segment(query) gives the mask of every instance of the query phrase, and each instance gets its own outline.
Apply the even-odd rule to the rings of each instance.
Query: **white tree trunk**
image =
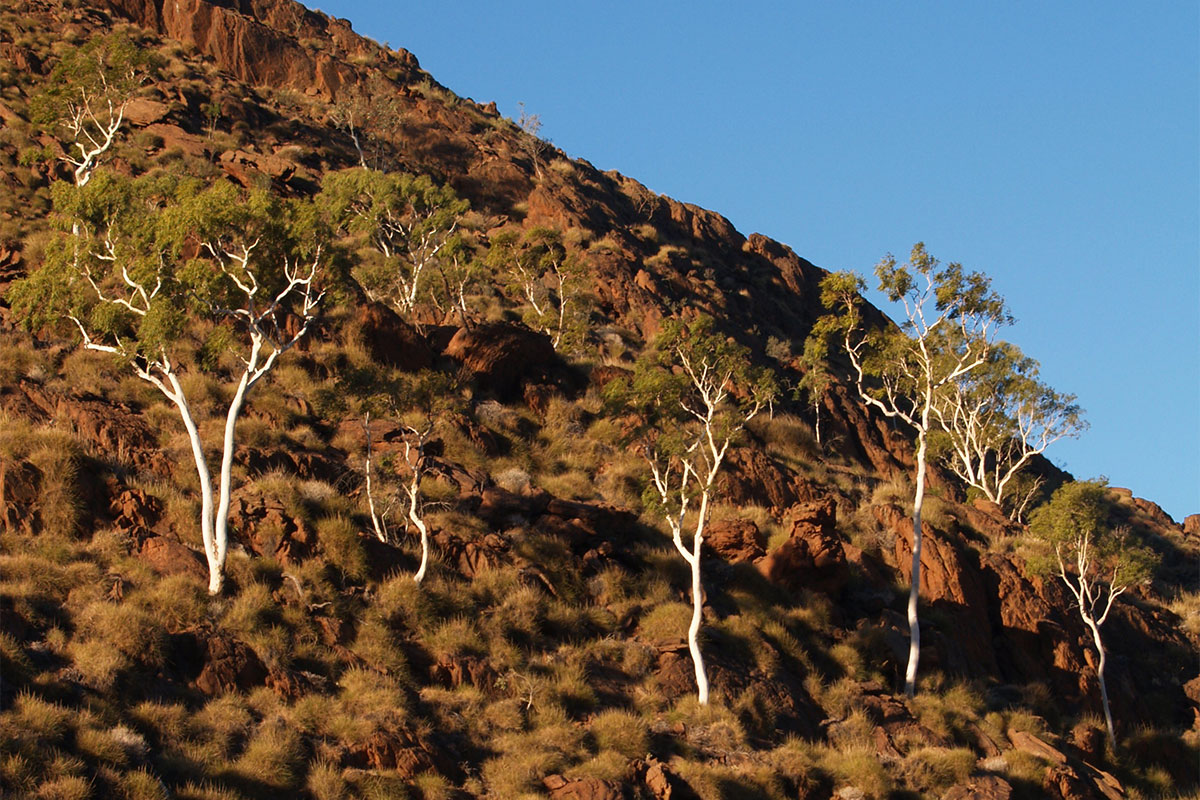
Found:
[[[918,610],[920,579],[920,564],[922,541],[922,527],[921,518],[925,489],[926,463],[926,436],[923,428],[918,435],[917,475],[913,509],[913,532],[911,582],[907,611],[908,622],[910,629],[910,641],[908,661],[905,676],[905,695],[910,698],[915,697],[920,645],[920,630]]]
[[[688,645],[693,664],[698,693],[697,698],[700,705],[707,705],[709,698],[709,686],[705,666],[698,639],[699,633],[702,623],[702,614],[704,598],[701,577],[701,557],[709,496],[709,492],[706,486],[701,497],[701,505],[694,535],[691,556],[688,560],[691,568],[691,588],[693,604],[693,610],[688,632]]]
[[[419,504],[419,474],[415,474],[410,494],[409,520],[417,527],[420,534],[421,550],[421,560],[419,568],[413,578],[415,583],[420,584],[425,576],[427,570],[429,555],[429,543],[428,528],[420,513]]]
[[[217,535],[214,529],[213,489],[210,471],[205,456],[199,431],[182,388],[173,370],[166,375],[171,385],[171,393],[167,395],[176,405],[187,432],[200,484],[201,507],[201,534],[210,575],[209,594],[219,594],[223,587],[223,570],[226,547],[224,541],[218,546]],[[223,526],[220,535],[224,538],[225,532]]]
[[[1111,713],[1105,678],[1106,650],[1102,642],[1100,628],[1096,621],[1080,606],[1080,612],[1084,622],[1090,629],[1098,655],[1097,675],[1101,693],[1102,705],[1105,718],[1110,745],[1115,749],[1115,732],[1113,720]]]
[[[251,372],[247,370],[240,380],[227,413],[225,422],[219,487],[219,498],[214,521],[217,570],[215,574],[210,567],[210,579],[209,592],[213,595],[219,594],[222,588],[224,576],[223,572],[227,551],[227,537],[228,517],[231,498],[232,468],[236,423],[243,406]],[[256,340],[252,348],[251,364],[255,362],[260,343]]]

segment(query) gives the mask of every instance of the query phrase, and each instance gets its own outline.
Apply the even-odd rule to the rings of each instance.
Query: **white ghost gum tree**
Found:
[[[510,228],[498,232],[491,237],[487,263],[507,276],[510,293],[519,296],[527,306],[526,321],[535,329],[546,333],[556,351],[573,344],[580,338],[582,323],[577,314],[582,274],[578,258],[564,247],[561,234],[552,228],[532,227],[522,235],[518,229]]]
[[[699,640],[704,599],[701,565],[704,538],[716,490],[716,481],[731,443],[749,421],[771,402],[777,390],[770,374],[752,367],[748,351],[714,331],[711,318],[702,318],[686,326],[677,320],[666,323],[656,340],[654,349],[641,361],[633,384],[632,399],[646,426],[641,448],[651,472],[651,483],[644,498],[663,517],[671,533],[673,544],[690,568],[693,611],[688,631],[688,644],[698,690],[698,703],[708,703],[709,687]]]
[[[326,175],[319,199],[333,223],[340,231],[360,240],[359,262],[351,273],[369,298],[387,305],[403,316],[410,317],[425,290],[429,274],[446,251],[453,248],[460,219],[469,207],[468,200],[459,200],[451,187],[437,185],[427,176],[385,173],[372,169],[354,168]]]
[[[413,376],[403,376],[373,387],[378,390],[364,400],[364,405],[378,409],[385,408],[387,415],[397,420],[398,430],[392,441],[395,454],[381,460],[386,474],[381,491],[376,489],[372,477],[373,470],[372,439],[369,425],[370,411],[365,414],[364,425],[366,432],[366,489],[368,505],[375,534],[382,542],[393,544],[386,520],[387,512],[398,503],[404,507],[405,528],[414,528],[419,536],[420,562],[413,579],[419,585],[428,572],[430,549],[430,532],[425,512],[425,497],[422,485],[431,474],[432,464],[428,449],[435,433],[436,421],[440,415],[454,408],[457,398],[454,382],[441,373],[423,372]],[[376,492],[382,496],[376,503]]]
[[[909,425],[917,434],[911,579],[907,613],[910,630],[910,646],[905,675],[905,692],[910,698],[915,694],[920,642],[918,608],[922,535],[921,516],[925,492],[929,438],[939,425],[936,409],[940,397],[948,388],[988,362],[997,329],[1011,321],[1002,298],[990,290],[990,280],[980,272],[966,273],[957,262],[943,266],[919,243],[913,247],[908,264],[898,264],[890,253],[874,269],[881,289],[891,302],[902,304],[907,318],[901,327],[883,326],[875,330],[863,331],[860,292],[865,286],[863,279],[850,271],[831,274],[822,282],[822,301],[826,308],[840,312],[817,321],[813,334],[820,341],[839,340],[851,363],[855,385],[863,402],[886,416]]]
[[[346,86],[341,89],[330,110],[330,120],[350,137],[362,168],[389,171],[395,164],[391,154],[398,149],[399,141],[403,133],[406,116],[397,86],[377,72],[372,72],[356,84]]]
[[[85,349],[108,354],[162,393],[176,407],[188,435],[201,490],[201,533],[210,574],[209,593],[218,594],[223,586],[236,425],[249,391],[270,373],[280,357],[308,334],[322,296],[317,284],[324,251],[306,203],[286,203],[264,191],[242,196],[229,183],[206,188],[195,180],[118,178],[102,171],[81,187],[59,182],[54,188],[55,216],[70,232],[48,246],[45,264],[15,285],[9,294],[15,314],[36,330],[67,321],[77,331]],[[215,485],[198,424],[183,384],[186,372],[205,369],[226,373],[234,385],[225,414],[219,471]],[[233,367],[219,369],[221,359]]]
[[[1112,506],[1105,484],[1095,481],[1067,483],[1056,491],[1049,502],[1034,513],[1030,533],[1041,550],[1029,562],[1034,571],[1058,575],[1073,597],[1083,622],[1091,634],[1098,658],[1096,670],[1110,743],[1115,747],[1115,733],[1105,678],[1107,654],[1101,635],[1101,628],[1108,619],[1116,599],[1131,587],[1149,580],[1159,559],[1154,552],[1136,541],[1128,528],[1109,525]]]
[[[955,474],[1015,518],[1021,519],[1030,491],[1009,494],[1015,479],[1034,457],[1043,453],[1052,444],[1062,438],[1078,436],[1086,427],[1073,395],[1060,394],[1038,379],[1038,364],[1010,343],[997,343],[986,362],[952,382],[935,398],[934,413],[943,432],[937,437],[944,461]]]
[[[125,109],[137,89],[154,71],[157,62],[147,49],[140,47],[122,31],[93,38],[79,47],[68,51],[51,71],[41,92],[32,99],[31,108],[33,121],[49,130],[61,130],[67,134],[63,153],[59,158],[71,167],[75,186],[82,186],[88,183],[102,159],[115,145],[124,122]]]

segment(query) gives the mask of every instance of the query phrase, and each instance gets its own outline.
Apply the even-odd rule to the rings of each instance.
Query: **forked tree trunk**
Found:
[[[173,394],[167,395],[176,405],[187,432],[200,484],[201,504],[201,530],[206,559],[209,570],[209,594],[216,595],[222,591],[224,577],[223,572],[226,551],[225,526],[221,526],[219,539],[214,526],[213,489],[211,475],[203,449],[201,437],[184,393],[176,375],[172,372],[167,375]]]

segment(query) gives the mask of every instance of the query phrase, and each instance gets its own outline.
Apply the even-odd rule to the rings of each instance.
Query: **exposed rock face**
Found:
[[[752,520],[730,519],[710,523],[706,531],[704,544],[718,557],[730,563],[756,560],[764,555],[765,537]]]
[[[251,485],[235,493],[230,503],[229,524],[231,536],[239,538],[257,555],[274,557],[285,563],[295,563],[310,554],[317,541],[316,533],[305,519],[293,515],[279,498],[263,494]]]
[[[391,310],[379,303],[363,303],[358,309],[356,319],[364,344],[373,359],[384,365],[395,367],[413,373],[433,366],[433,352],[426,340],[409,324]]]
[[[530,383],[544,383],[550,381],[557,358],[549,338],[522,326],[494,323],[458,331],[447,346],[445,355],[462,363],[480,387],[504,400],[521,399],[523,387]]]
[[[252,649],[241,641],[223,634],[210,633],[204,637],[204,656],[203,667],[194,682],[195,687],[206,694],[212,696],[231,691],[247,691],[264,683],[268,675],[268,670]]]
[[[111,9],[139,25],[191,45],[215,60],[218,66],[246,83],[289,87],[327,100],[332,99],[346,86],[360,82],[357,71],[346,62],[355,55],[369,55],[403,70],[406,77],[416,76],[419,68],[415,58],[403,51],[391,54],[355,35],[346,22],[319,15],[290,0],[238,0],[226,4],[204,0],[106,0]],[[334,52],[307,49],[300,43],[304,38],[330,41]]]
[[[996,665],[990,622],[988,616],[989,598],[979,572],[979,568],[962,546],[923,522],[920,585],[921,598],[955,622],[942,641],[947,649],[945,666],[963,675],[986,675],[995,673]],[[895,558],[904,581],[911,581],[913,528],[910,516],[896,505],[875,506],[874,512],[882,527],[895,535]]]
[[[796,589],[806,588],[832,595],[839,594],[849,578],[849,571],[842,543],[836,532],[836,505],[831,498],[796,505],[788,513],[793,528],[788,540],[768,553],[757,565],[760,571],[770,581]]]
[[[798,503],[816,500],[821,494],[819,489],[770,457],[766,452],[756,448],[735,448],[727,454],[725,463],[717,478],[718,493],[722,501],[737,506],[755,505],[764,507],[780,513]]]

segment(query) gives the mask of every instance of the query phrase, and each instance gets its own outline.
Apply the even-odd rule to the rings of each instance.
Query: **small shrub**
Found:
[[[485,643],[473,621],[465,617],[459,617],[447,621],[434,630],[430,635],[426,643],[434,657],[440,659],[451,659],[467,655],[483,655],[486,651]]]
[[[964,782],[973,772],[976,762],[975,753],[965,748],[950,749],[935,747],[924,747],[907,755],[899,768],[899,773],[910,788],[933,794],[939,795],[955,784]]]
[[[202,581],[187,575],[170,575],[155,580],[139,598],[153,619],[157,620],[167,632],[174,633],[197,627],[208,618],[209,600],[206,587]]]
[[[83,682],[90,687],[101,692],[107,692],[112,690],[122,672],[130,666],[129,659],[106,641],[92,639],[90,640],[73,640],[67,648],[75,667],[79,672]]]
[[[53,779],[43,783],[33,796],[39,800],[87,800],[92,797],[92,788],[89,780],[81,776],[65,776]]]
[[[365,580],[369,569],[365,550],[356,525],[346,516],[339,515],[321,519],[316,524],[317,535],[327,561],[337,567],[348,577],[357,581]]]
[[[893,788],[893,783],[884,766],[877,758],[873,744],[844,750],[838,749],[827,749],[822,752],[821,767],[835,776],[838,786],[859,788],[869,800],[884,800]]]
[[[286,790],[298,788],[303,772],[304,762],[302,744],[296,732],[282,723],[264,722],[252,736],[241,755],[231,769],[239,775],[280,790]]]
[[[671,601],[659,605],[639,619],[638,630],[639,638],[653,642],[665,642],[685,640],[693,611],[691,606],[681,602]]]
[[[306,788],[315,800],[344,800],[349,797],[349,787],[342,775],[342,770],[334,764],[327,762],[321,762],[310,767],[306,780]]]
[[[531,484],[531,478],[528,472],[522,469],[513,467],[502,471],[494,476],[494,480],[497,486],[508,491],[519,494],[527,490]]]
[[[194,722],[198,733],[218,748],[222,757],[229,757],[241,746],[253,723],[253,717],[244,699],[234,693],[213,698],[195,715]]]
[[[372,612],[359,624],[352,651],[375,669],[385,674],[405,679],[409,676],[408,661],[403,652],[397,645],[395,634],[376,613]]]
[[[482,766],[481,775],[491,797],[520,798],[526,795],[539,796],[544,789],[540,781],[548,774],[561,771],[564,764],[562,756],[559,752],[537,749],[513,750],[485,761]]]
[[[38,436],[37,446],[30,452],[28,459],[40,472],[38,508],[43,531],[55,535],[74,536],[78,531],[82,509],[81,490],[79,484],[79,473],[81,454],[78,443],[73,436],[63,432],[43,431]]]
[[[597,714],[591,721],[589,729],[596,742],[597,753],[613,751],[630,760],[643,757],[649,752],[649,729],[642,717],[634,713],[620,709],[608,709]]]
[[[126,800],[167,800],[170,796],[162,782],[144,767],[126,773],[121,777],[121,789]]]

